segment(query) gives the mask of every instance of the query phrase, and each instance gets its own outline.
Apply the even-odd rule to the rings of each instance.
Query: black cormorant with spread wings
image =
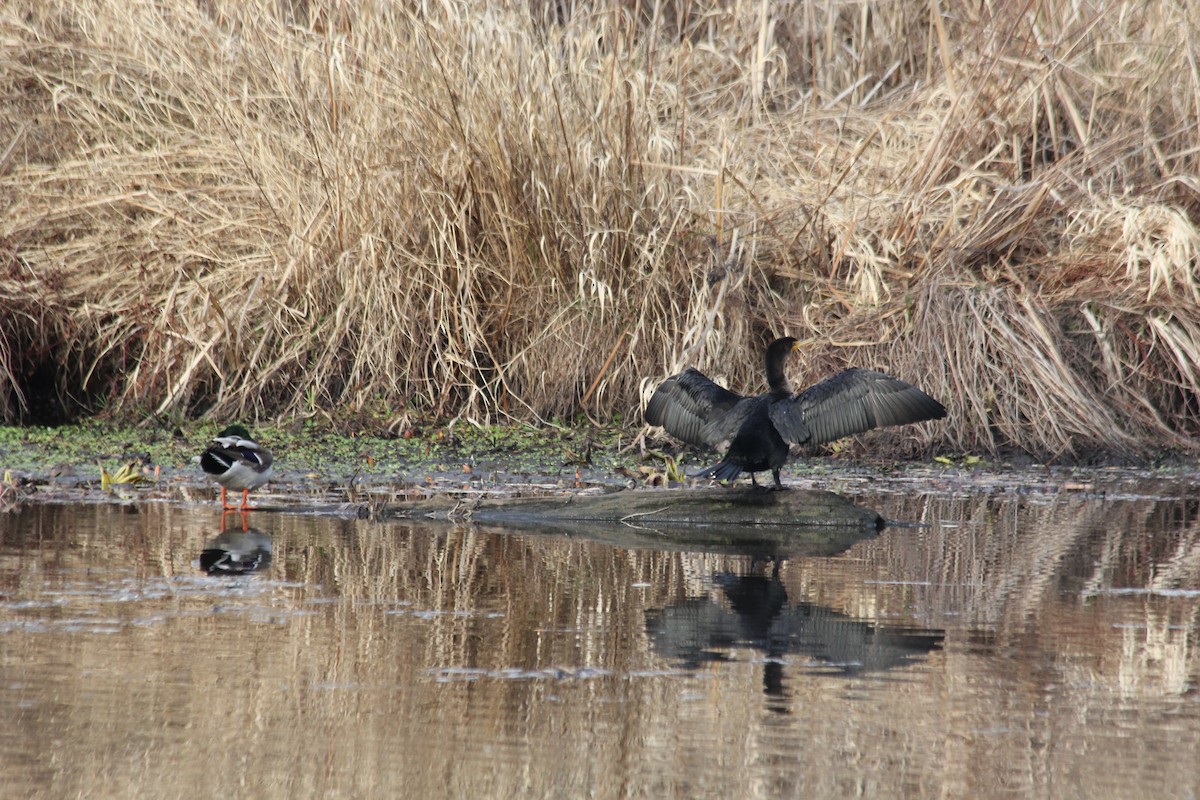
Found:
[[[663,381],[648,402],[644,417],[649,424],[661,426],[671,435],[691,445],[711,448],[722,454],[722,460],[694,476],[732,482],[743,470],[750,473],[753,484],[757,485],[753,474],[770,469],[777,487],[782,488],[780,473],[792,445],[813,446],[876,428],[943,418],[947,415],[943,405],[914,386],[881,372],[859,368],[848,369],[795,394],[784,372],[785,358],[801,344],[791,336],[774,340],[766,349],[765,364],[769,392],[747,398],[720,386],[692,367]]]

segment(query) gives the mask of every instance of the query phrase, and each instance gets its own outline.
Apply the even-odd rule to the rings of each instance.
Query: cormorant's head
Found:
[[[791,352],[799,350],[803,343],[799,340],[790,336],[786,336],[777,339],[770,344],[767,351],[778,350],[782,355],[786,355]]]
[[[801,347],[803,343],[795,338],[790,336],[776,339],[767,348],[765,358],[766,376],[770,390],[774,393],[791,393],[791,388],[784,372],[784,364],[788,355]]]

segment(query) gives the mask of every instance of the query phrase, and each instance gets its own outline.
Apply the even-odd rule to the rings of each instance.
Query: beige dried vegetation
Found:
[[[128,415],[384,415],[393,427],[433,419],[636,418],[641,400],[663,374],[690,363],[748,389],[758,384],[761,346],[775,334],[819,337],[799,366],[815,378],[847,364],[881,367],[916,382],[947,403],[948,421],[872,439],[896,451],[1020,449],[1055,456],[1193,448],[1200,428],[1200,230],[1197,225],[1200,142],[1200,21],[1176,2],[1049,0],[947,4],[935,2],[444,3],[175,0],[15,0],[0,7],[0,416],[36,419],[49,403]]]

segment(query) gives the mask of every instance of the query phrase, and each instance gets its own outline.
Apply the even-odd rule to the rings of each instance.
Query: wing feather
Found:
[[[741,400],[742,396],[717,384],[694,368],[689,368],[683,372],[665,379],[657,388],[647,405],[644,416],[647,423],[661,426],[673,437],[696,446],[709,446],[713,443],[702,433],[707,424],[722,417]]]
[[[252,440],[234,436],[215,438],[212,444],[201,454],[201,467],[208,474],[219,475],[239,465],[257,472],[264,472],[273,465],[273,456],[271,452]]]
[[[910,384],[881,372],[853,367],[818,383],[793,397],[771,404],[770,418],[785,441],[794,444],[816,445],[877,428],[943,418],[947,413],[941,403]]]

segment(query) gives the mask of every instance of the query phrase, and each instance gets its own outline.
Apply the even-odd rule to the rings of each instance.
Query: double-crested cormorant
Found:
[[[273,477],[273,455],[269,450],[255,442],[246,428],[240,425],[231,425],[222,431],[200,457],[200,463],[203,470],[221,486],[222,509],[250,510],[248,503],[248,492],[267,483]],[[242,501],[240,506],[229,506],[226,501],[227,489],[242,490]]]
[[[942,404],[910,384],[875,370],[850,368],[795,395],[784,373],[784,361],[801,344],[791,336],[774,340],[766,349],[765,366],[769,392],[747,398],[720,386],[692,367],[661,382],[645,409],[645,420],[688,444],[716,449],[723,457],[721,461],[696,475],[729,482],[746,470],[755,486],[754,473],[770,469],[777,487],[781,488],[780,471],[787,459],[791,445],[812,446],[880,427],[944,418],[947,412]]]

